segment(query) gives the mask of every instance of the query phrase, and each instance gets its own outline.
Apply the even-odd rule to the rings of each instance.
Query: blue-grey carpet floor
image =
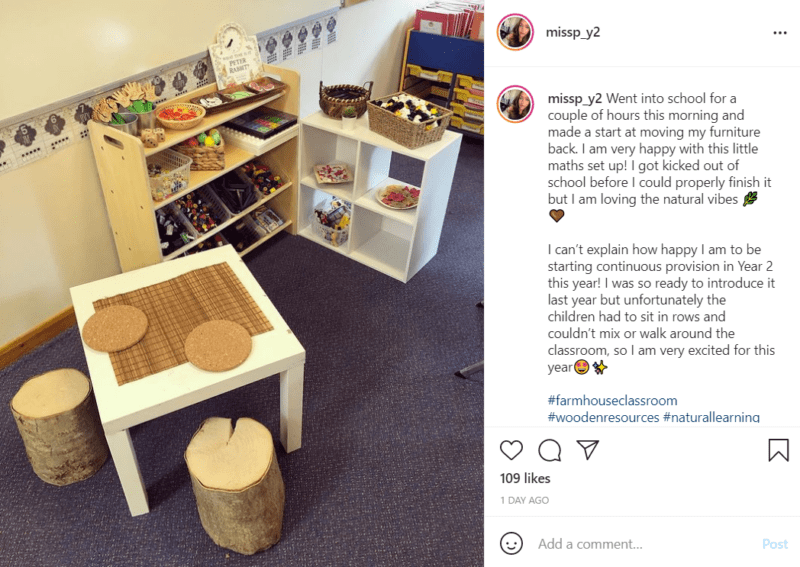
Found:
[[[4,458],[0,471],[0,565],[25,567],[278,565],[285,566],[483,566],[483,372],[461,380],[453,372],[483,358],[483,310],[475,306],[483,297],[483,144],[464,138],[437,255],[406,285],[301,237],[281,234],[246,257],[245,261],[307,351],[304,394],[303,447],[287,455],[279,442],[279,386],[277,375],[131,429],[152,512],[131,518],[111,459],[93,478],[65,487],[49,486],[34,475],[7,403],[28,377],[67,366],[89,373],[75,326],[0,372],[0,438]],[[286,504],[281,542],[270,549],[249,557],[215,546],[201,526],[182,453],[201,422],[211,416],[252,417],[271,429],[286,489]],[[421,164],[412,160],[395,158],[391,175],[411,183],[420,182]]]

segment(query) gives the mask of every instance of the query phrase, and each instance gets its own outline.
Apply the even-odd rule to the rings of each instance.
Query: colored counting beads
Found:
[[[273,193],[279,189],[284,183],[280,175],[273,174],[268,166],[264,166],[256,163],[251,162],[244,165],[242,170],[253,183],[257,190],[266,195]]]
[[[207,232],[216,228],[218,224],[218,220],[211,206],[201,197],[193,192],[176,201],[177,205],[195,229],[202,234]]]

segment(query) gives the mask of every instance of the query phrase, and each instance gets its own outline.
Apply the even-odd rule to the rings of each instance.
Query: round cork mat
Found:
[[[219,372],[232,369],[243,363],[249,355],[252,347],[252,340],[247,330],[235,322],[224,320],[213,320],[202,324],[192,330],[185,341],[184,348],[187,359],[194,365],[203,370]]]
[[[148,320],[146,314],[137,308],[125,305],[116,305],[102,309],[91,316],[83,326],[82,335],[84,342],[92,349],[103,352],[115,352],[123,350],[137,344],[145,335],[148,325]]]

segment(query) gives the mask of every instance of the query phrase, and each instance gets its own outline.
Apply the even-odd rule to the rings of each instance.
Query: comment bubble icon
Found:
[[[561,453],[561,448],[559,443],[552,439],[547,439],[540,444],[538,450],[540,456],[543,460],[548,462],[557,461],[561,461],[560,455]]]

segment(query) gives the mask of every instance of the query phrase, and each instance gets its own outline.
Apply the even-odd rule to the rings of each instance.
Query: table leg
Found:
[[[106,438],[132,517],[148,513],[149,509],[146,491],[141,473],[138,464],[129,431],[128,429],[112,433],[106,433]]]
[[[291,452],[301,447],[302,421],[302,409],[304,364],[303,363],[280,373],[280,415],[281,441],[287,453]]]

